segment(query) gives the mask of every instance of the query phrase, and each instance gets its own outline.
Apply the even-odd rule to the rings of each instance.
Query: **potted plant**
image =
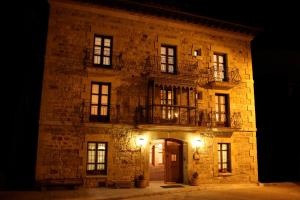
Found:
[[[198,186],[199,184],[199,176],[198,172],[194,172],[192,175],[191,179],[190,180],[190,185],[194,186]]]
[[[147,186],[147,182],[144,176],[145,175],[139,175],[136,179],[135,181],[136,185],[136,187],[141,188],[145,188]]]

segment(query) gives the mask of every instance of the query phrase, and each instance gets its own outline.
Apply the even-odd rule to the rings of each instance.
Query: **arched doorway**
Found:
[[[182,183],[183,179],[183,145],[182,141],[174,139],[159,139],[151,141],[150,150],[150,159],[149,167],[150,177],[150,181],[160,181],[178,183]]]

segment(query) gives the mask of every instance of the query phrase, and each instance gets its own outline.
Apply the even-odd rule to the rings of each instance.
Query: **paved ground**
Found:
[[[300,200],[300,185],[294,184],[288,183],[290,184],[284,183],[286,184],[274,184],[272,185],[268,184],[264,186],[257,187],[243,188],[242,187],[238,188],[228,189],[230,188],[220,188],[204,190],[200,190],[191,192],[185,192],[170,194],[158,195],[141,197],[137,198],[129,198],[132,200],[150,200],[157,199],[162,200],[160,199],[171,200],[183,200],[181,199],[188,200]]]
[[[150,187],[142,189],[135,188],[129,189],[116,189],[100,188],[69,190],[43,191],[4,191],[0,192],[0,200],[60,200],[64,199],[69,200],[100,200],[115,199],[148,200],[159,199],[177,200],[186,199],[191,200],[195,199],[208,200],[260,200],[300,200],[300,184],[292,183],[268,184],[264,184],[264,186],[260,186],[253,184],[212,185],[190,186],[184,185],[184,188],[161,188],[162,183],[157,182],[155,183],[151,183]]]

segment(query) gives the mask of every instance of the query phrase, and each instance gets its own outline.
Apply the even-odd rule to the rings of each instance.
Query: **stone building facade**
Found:
[[[193,175],[197,172],[200,183],[254,183],[258,181],[255,113],[253,79],[250,43],[253,38],[253,30],[243,26],[172,10],[138,3],[112,5],[105,3],[90,3],[85,1],[51,0],[45,61],[36,168],[36,181],[40,183],[60,181],[67,183],[79,179],[85,187],[107,186],[125,182],[134,183],[135,178],[142,174],[147,181],[156,180],[167,182],[189,183]]]

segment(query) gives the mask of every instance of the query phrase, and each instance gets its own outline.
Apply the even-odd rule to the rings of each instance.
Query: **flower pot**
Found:
[[[198,186],[200,184],[199,181],[200,181],[199,178],[192,178],[190,181],[190,185],[194,186]]]
[[[142,180],[137,179],[136,182],[136,187],[139,188],[145,188],[147,186],[147,182],[146,179],[142,179]]]

